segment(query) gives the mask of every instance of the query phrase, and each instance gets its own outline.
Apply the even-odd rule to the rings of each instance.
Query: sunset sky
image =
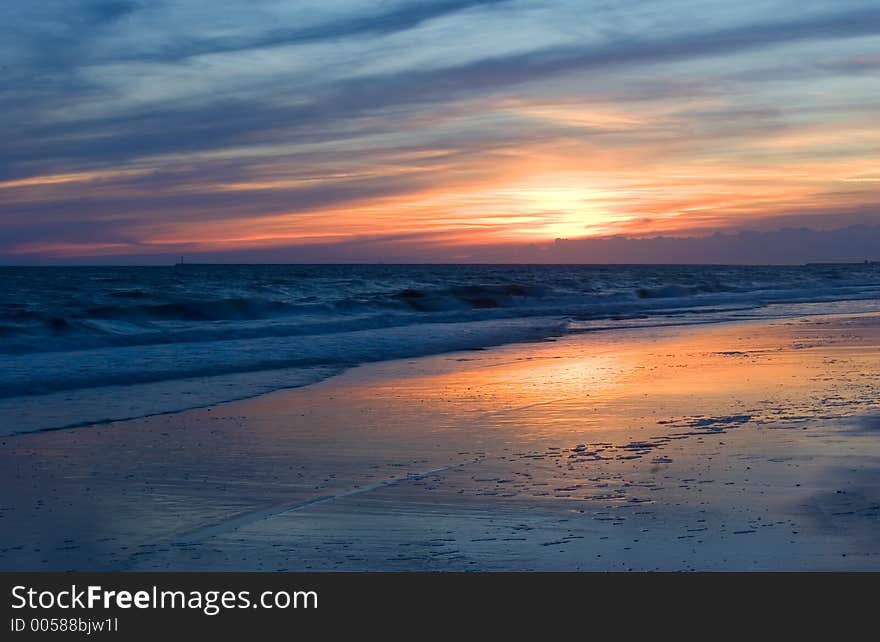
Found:
[[[165,262],[173,258],[240,260],[481,260],[504,249],[584,237],[700,236],[793,227],[824,231],[880,223],[880,6],[875,0],[618,0],[363,0],[305,1],[229,0],[5,0],[0,6],[0,263],[79,262]]]

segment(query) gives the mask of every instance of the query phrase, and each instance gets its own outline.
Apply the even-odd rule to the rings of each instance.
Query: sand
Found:
[[[206,408],[128,421],[6,437],[0,439],[0,570],[880,570],[880,315],[827,315],[784,320],[582,333],[550,341],[361,366],[314,385]]]

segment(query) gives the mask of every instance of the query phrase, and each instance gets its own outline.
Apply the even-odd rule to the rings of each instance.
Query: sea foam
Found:
[[[359,363],[487,347],[580,332],[655,325],[701,323],[835,311],[857,311],[880,308],[880,265],[846,265],[782,267],[687,266],[188,266],[174,267],[62,268],[0,268],[0,433],[6,434],[177,410],[314,382]],[[63,408],[48,418],[47,407]]]

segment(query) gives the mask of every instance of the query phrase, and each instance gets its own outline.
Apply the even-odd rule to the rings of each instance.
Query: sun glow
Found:
[[[536,233],[545,237],[577,237],[600,233],[605,230],[609,221],[612,217],[607,207],[607,202],[610,196],[607,192],[593,188],[584,188],[557,186],[551,187],[528,188],[522,192],[523,202],[525,209],[541,213],[540,222],[533,231],[525,230],[526,233]]]
[[[613,205],[616,199],[615,192],[588,185],[583,174],[560,176],[539,175],[522,181],[504,183],[459,196],[452,202],[443,203],[445,211],[451,212],[456,219],[468,221],[470,225],[478,225],[498,240],[520,241],[559,238],[574,238],[606,233],[615,225],[632,219],[628,214],[615,214]]]

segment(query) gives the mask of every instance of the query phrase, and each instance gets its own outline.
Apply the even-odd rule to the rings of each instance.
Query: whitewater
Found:
[[[361,363],[491,347],[514,342],[548,340],[568,333],[796,316],[810,313],[880,311],[880,265],[874,264],[788,266],[518,266],[184,265],[160,267],[0,267],[0,435],[63,428],[182,410],[313,383]]]

